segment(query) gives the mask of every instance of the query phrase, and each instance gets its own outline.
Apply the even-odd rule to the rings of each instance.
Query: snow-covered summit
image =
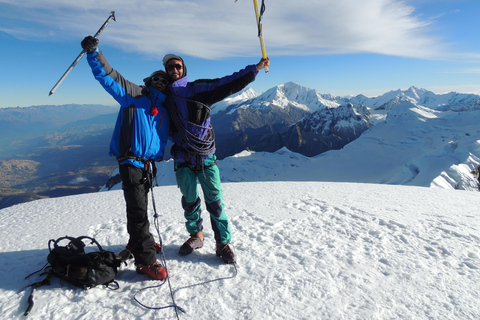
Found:
[[[335,101],[332,95],[325,94],[325,95],[320,94],[317,90],[307,88],[299,85],[298,83],[289,82],[273,88],[264,93],[265,97],[269,97],[271,103],[276,106],[280,107],[284,107],[290,104],[298,108],[307,110],[313,113],[325,108],[325,107],[332,108],[338,107],[339,103]]]
[[[243,90],[213,105],[211,109],[211,114],[213,115],[217,113],[225,110],[231,105],[240,104],[245,101],[256,98],[259,95],[252,88],[248,87]]]
[[[408,101],[414,104],[419,105],[438,110],[446,110],[453,107],[459,110],[478,110],[480,103],[480,95],[451,92],[446,94],[436,94],[425,89],[420,89],[413,86],[406,90],[399,90],[391,91],[375,98],[362,99],[362,103],[366,106],[373,109],[384,109],[391,110],[396,105],[403,101]]]
[[[212,115],[232,107],[235,109],[229,109],[230,114],[237,108],[253,108],[257,109],[268,108],[274,106],[282,109],[288,106],[298,108],[312,113],[325,108],[334,108],[340,105],[331,94],[320,94],[318,91],[304,87],[292,82],[290,82],[274,87],[260,94],[255,93],[252,89],[249,89],[215,104],[212,107]]]

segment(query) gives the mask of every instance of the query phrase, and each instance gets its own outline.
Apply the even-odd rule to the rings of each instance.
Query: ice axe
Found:
[[[53,94],[58,87],[72,70],[80,60],[82,58],[86,51],[82,49],[82,51],[75,60],[66,71],[51,90],[49,94],[49,96]],[[111,10],[110,15],[94,36],[96,39],[112,19],[116,22],[115,16],[115,12]]]
[[[262,5],[260,11],[258,5],[257,0],[253,0],[258,30],[258,36],[260,40],[260,42],[263,60],[267,58],[262,31],[262,25],[261,21],[262,19],[263,13],[265,9],[264,1],[262,0]],[[265,71],[268,75],[268,67],[265,67]]]
[[[262,0],[262,3],[260,9],[257,0],[253,0],[256,19],[258,30],[258,35],[260,42],[263,60],[267,58],[262,32],[262,22],[261,22],[265,8],[264,0]],[[265,71],[268,75],[268,67],[269,66],[265,67]],[[235,0],[236,3],[239,0]]]

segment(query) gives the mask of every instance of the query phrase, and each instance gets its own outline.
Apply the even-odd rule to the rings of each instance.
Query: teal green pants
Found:
[[[190,234],[194,234],[203,231],[203,220],[201,210],[201,202],[198,191],[197,182],[199,182],[203,192],[206,208],[209,213],[214,236],[217,243],[226,243],[231,241],[231,234],[227,216],[224,211],[223,196],[219,170],[215,162],[217,156],[213,155],[206,160],[204,170],[199,171],[195,171],[182,163],[175,161],[176,175],[176,180],[182,194],[182,205],[186,221],[185,225],[187,230]]]

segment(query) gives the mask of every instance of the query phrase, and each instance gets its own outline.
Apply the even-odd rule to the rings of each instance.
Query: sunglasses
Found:
[[[182,65],[178,64],[171,64],[173,65],[169,65],[167,68],[167,71],[173,71],[175,69],[178,71],[182,69],[183,68]]]
[[[151,78],[151,79],[153,83],[162,82],[160,83],[164,86],[167,86],[169,84],[167,80],[158,76],[155,76]]]

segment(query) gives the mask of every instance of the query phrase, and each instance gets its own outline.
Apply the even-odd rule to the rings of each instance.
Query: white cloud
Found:
[[[96,31],[106,19],[110,11],[115,10],[117,18],[101,36],[101,41],[131,51],[157,56],[170,52],[212,59],[236,56],[258,56],[260,49],[252,1],[202,0],[201,2],[192,0],[126,1],[102,1],[26,0],[22,1],[0,0],[0,8],[5,8],[0,17],[17,17],[9,21],[12,36],[21,31],[25,38],[25,21],[32,22],[31,37],[38,37],[39,28],[44,29],[44,36],[58,41],[71,37],[81,38]],[[263,22],[264,37],[268,55],[302,55],[360,53],[371,53],[420,58],[435,58],[445,51],[445,45],[430,33],[429,27],[432,21],[426,21],[414,15],[414,8],[398,0],[339,0],[335,1],[319,0],[305,0],[295,1],[279,0],[267,1]],[[5,28],[0,22],[0,30]]]
[[[480,85],[454,85],[449,86],[433,86],[425,88],[425,89],[429,90],[438,94],[444,94],[452,92],[467,93],[476,94],[480,94]]]
[[[79,177],[76,177],[69,182],[69,184],[74,185],[76,185],[84,183],[90,181],[87,178],[82,176],[77,176]]]

